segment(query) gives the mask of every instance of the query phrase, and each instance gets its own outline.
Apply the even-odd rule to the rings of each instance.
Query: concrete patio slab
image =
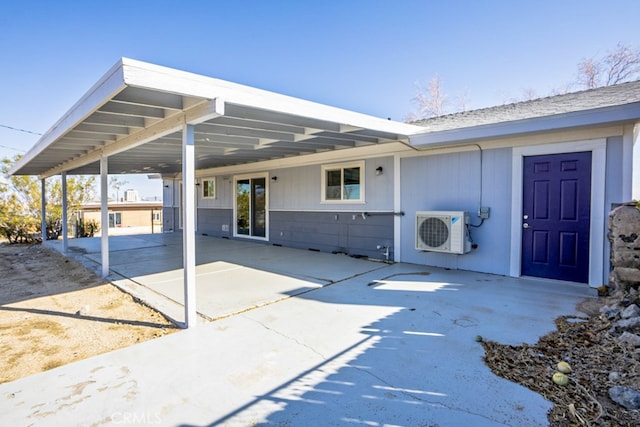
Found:
[[[587,287],[401,264],[384,265],[380,268],[287,299],[128,348],[109,353],[0,386],[0,425],[161,425],[166,426],[245,425],[417,425],[530,426],[547,425],[546,414],[552,404],[527,389],[493,375],[483,363],[483,348],[473,339],[476,335],[506,343],[532,342],[554,328],[553,319],[559,315],[575,313],[575,304],[592,294]],[[310,280],[306,286],[318,285]]]
[[[196,239],[196,274],[197,312],[205,319],[213,320],[272,303],[323,286],[383,268],[386,264],[339,255],[306,251],[252,242],[216,238],[198,235]],[[142,235],[110,237],[110,281],[163,313],[178,324],[184,320],[183,308],[184,298],[182,260],[182,237],[180,233]],[[98,270],[101,259],[99,238],[87,239],[73,239],[69,241],[69,254]],[[62,243],[56,240],[48,244],[61,251]]]

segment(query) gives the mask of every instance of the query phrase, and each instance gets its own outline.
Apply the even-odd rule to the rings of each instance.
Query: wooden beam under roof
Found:
[[[203,124],[212,124],[228,126],[240,128],[248,127],[249,128],[263,130],[296,134],[307,134],[306,128],[292,125],[254,120],[249,120],[225,116],[221,116]]]
[[[173,133],[183,128],[185,123],[197,123],[201,120],[208,120],[217,115],[224,113],[224,103],[220,100],[213,100],[204,104],[200,104],[180,114],[176,114],[168,118],[155,123],[130,135],[109,143],[99,149],[70,160],[49,170],[41,176],[46,177],[55,175],[64,171],[74,169],[83,165],[98,161],[101,157],[114,155],[123,152]]]
[[[129,127],[104,124],[91,124],[82,122],[73,129],[77,131],[99,133],[104,133],[120,135],[129,135]]]
[[[98,111],[92,114],[83,121],[83,123],[90,124],[99,124],[112,125],[124,127],[137,128],[145,128],[145,120],[141,117],[117,115],[107,113],[103,113]]]
[[[305,128],[310,128],[326,130],[340,132],[340,125],[334,122],[298,116],[272,111],[264,110],[257,108],[243,106],[227,105],[226,111],[226,115],[230,117],[283,124]]]
[[[166,114],[164,108],[152,107],[142,105],[118,102],[119,101],[112,101],[103,105],[98,111],[108,113],[153,118],[164,118]]]
[[[164,109],[181,110],[183,109],[183,101],[182,96],[173,94],[134,87],[128,87],[112,98],[114,100],[137,105],[155,107],[159,107]]]
[[[234,127],[219,125],[211,123],[204,123],[197,126],[197,134],[206,136],[209,135],[213,136],[222,135],[258,138],[266,138],[287,141],[294,141],[294,134],[290,133],[271,131],[249,128],[251,127]]]

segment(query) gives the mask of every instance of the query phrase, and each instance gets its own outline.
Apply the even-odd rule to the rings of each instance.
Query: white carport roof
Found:
[[[123,58],[70,109],[34,146],[14,167],[10,173],[18,175],[37,175],[44,178],[64,172],[71,174],[96,174],[100,172],[99,159],[107,155],[109,173],[150,173],[175,174],[181,171],[182,128],[186,124],[195,124],[196,170],[298,156],[311,153],[397,141],[408,143],[408,136],[425,131],[423,127],[382,119],[204,76]]]

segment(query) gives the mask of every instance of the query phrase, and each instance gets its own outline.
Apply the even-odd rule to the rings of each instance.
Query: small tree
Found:
[[[437,74],[431,78],[426,86],[419,82],[415,83],[416,91],[416,95],[411,99],[416,106],[415,112],[409,114],[406,118],[407,122],[435,117],[455,112],[465,111],[468,109],[469,99],[466,91],[462,94],[454,98],[454,106],[452,107],[448,97],[442,89],[442,83],[440,78]]]
[[[11,243],[31,243],[38,239],[39,219],[30,215],[25,215],[24,207],[15,194],[10,194],[6,192],[6,186],[3,186],[5,191],[2,192],[2,197],[0,197],[0,234],[4,237]]]
[[[417,106],[417,110],[416,114],[417,118],[428,118],[443,115],[445,112],[448,104],[447,97],[443,91],[441,85],[441,81],[439,76],[435,74],[428,83],[426,88],[421,85],[421,83],[416,83],[416,90],[417,92],[413,100]]]
[[[119,203],[119,190],[127,184],[128,184],[128,180],[120,179],[116,176],[110,176],[108,185],[115,190],[115,201]]]
[[[577,86],[588,89],[617,84],[640,79],[640,50],[619,42],[615,48],[600,58],[593,57],[584,59],[577,65],[577,75],[575,80],[551,91],[551,95],[557,95],[567,93]],[[457,102],[453,109],[450,109],[450,103],[447,95],[442,89],[442,83],[439,76],[435,75],[426,86],[420,83],[416,83],[416,95],[411,99],[416,105],[416,110],[406,116],[406,121],[414,121],[467,110],[468,100],[466,93],[461,97],[454,98]],[[520,98],[505,97],[504,102],[516,102],[532,100],[540,96],[533,88],[524,89]]]
[[[31,176],[9,176],[8,172],[15,161],[19,160],[21,156],[17,156],[13,159],[3,158],[0,167],[4,181],[0,187],[0,207],[2,222],[0,222],[0,232],[12,243],[35,240],[40,233],[41,227],[41,186],[37,177]],[[47,238],[58,239],[62,229],[62,186],[60,178],[51,178],[46,181],[47,204],[46,208],[47,214]],[[95,177],[78,176],[67,178],[67,204],[69,211],[77,210],[85,203],[93,198]]]
[[[593,57],[584,59],[578,64],[578,70],[577,83],[585,89],[591,89],[599,87],[612,85],[635,80],[640,78],[640,49],[635,49],[623,43],[618,43],[615,49],[609,51],[606,55],[599,59]]]

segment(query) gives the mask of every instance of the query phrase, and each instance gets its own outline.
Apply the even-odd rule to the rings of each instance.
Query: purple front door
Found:
[[[522,237],[522,256],[521,275],[587,283],[589,274],[589,245],[591,182],[591,152],[572,153],[524,157]]]

